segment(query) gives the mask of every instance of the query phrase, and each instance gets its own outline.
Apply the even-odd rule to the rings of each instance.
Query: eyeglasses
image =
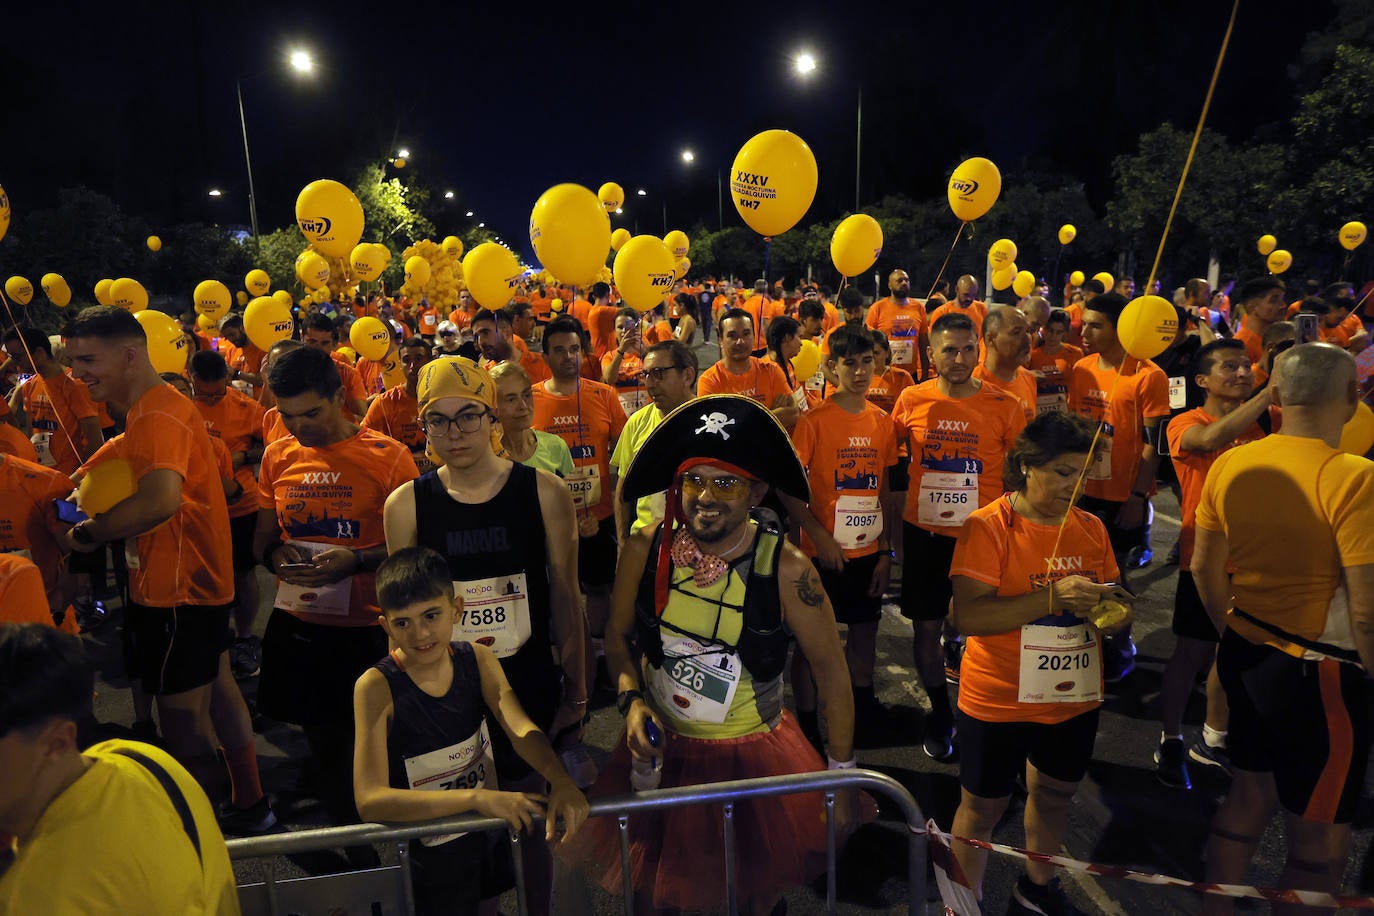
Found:
[[[679,371],[685,367],[675,365],[668,367],[642,370],[641,377],[644,381],[657,383],[663,381],[671,371]]]
[[[683,492],[698,496],[705,492],[708,487],[716,493],[720,498],[729,500],[740,498],[747,493],[751,481],[737,476],[721,476],[708,479],[693,472],[685,472],[681,478],[681,488]]]
[[[480,429],[488,413],[484,412],[465,412],[451,417],[436,413],[428,413],[421,420],[428,436],[433,437],[452,437],[455,426],[459,433],[473,433]]]

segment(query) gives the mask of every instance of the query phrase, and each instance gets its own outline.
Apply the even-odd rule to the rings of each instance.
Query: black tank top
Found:
[[[421,689],[402,669],[392,656],[388,655],[374,666],[386,679],[392,696],[393,716],[387,743],[390,786],[405,790],[410,787],[404,761],[459,743],[478,731],[485,715],[480,676],[472,645],[454,641],[451,645],[453,678],[449,691],[442,697],[431,696]]]

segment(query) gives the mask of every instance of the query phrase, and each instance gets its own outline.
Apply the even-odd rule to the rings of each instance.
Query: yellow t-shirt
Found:
[[[618,440],[610,462],[618,477],[624,479],[635,456],[654,429],[662,422],[664,415],[655,404],[651,402],[638,410],[629,418]],[[664,492],[638,498],[636,505],[636,517],[631,526],[631,534],[664,519],[666,512]]]
[[[1208,475],[1195,516],[1197,527],[1225,533],[1228,542],[1235,608],[1287,633],[1347,649],[1353,647],[1347,623],[1343,635],[1330,624],[1341,624],[1340,615],[1328,614],[1341,584],[1342,568],[1374,563],[1374,462],[1337,451],[1318,439],[1278,434],[1228,450],[1217,458]],[[1295,657],[1303,657],[1304,649],[1231,614],[1227,624],[1252,643],[1271,645]]]
[[[147,916],[191,916],[196,913],[235,916],[240,912],[234,877],[225,844],[208,799],[192,777],[170,755],[148,744],[110,739],[84,751],[91,764],[85,773],[50,803],[0,883],[0,913],[87,916],[138,913]],[[183,792],[200,836],[201,861],[162,785],[142,764],[114,752],[121,748],[133,749],[161,765]]]

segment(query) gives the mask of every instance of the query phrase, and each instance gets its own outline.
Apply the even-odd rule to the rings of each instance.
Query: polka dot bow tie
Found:
[[[729,563],[715,554],[704,554],[695,540],[686,529],[679,529],[672,544],[671,557],[675,566],[692,568],[694,572],[694,583],[699,588],[704,588],[717,582],[729,569]]]

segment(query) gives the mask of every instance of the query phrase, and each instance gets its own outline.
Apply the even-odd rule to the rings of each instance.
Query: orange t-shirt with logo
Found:
[[[891,354],[890,364],[912,373],[919,371],[920,355],[917,351],[920,345],[919,338],[928,332],[928,322],[924,305],[910,297],[900,304],[889,296],[874,302],[867,312],[865,323],[868,328],[881,331],[887,337]]]
[[[227,505],[215,452],[204,420],[190,401],[170,386],[160,384],[142,395],[129,411],[118,455],[130,461],[136,481],[153,470],[173,470],[182,478],[181,504],[169,521],[126,541],[126,553],[136,553],[137,567],[130,563],[130,589],[133,600],[145,606],[224,605],[234,600],[232,550]],[[100,459],[98,452],[87,466]]]
[[[841,322],[841,318],[837,309],[833,303],[829,302],[822,302],[824,313],[822,320],[822,330],[823,334],[827,333],[837,327]]]
[[[811,486],[810,512],[840,543],[846,557],[855,558],[871,555],[879,549],[879,529],[883,521],[878,499],[884,478],[897,462],[897,430],[891,417],[875,405],[866,402],[859,413],[851,414],[832,400],[826,400],[804,415],[793,434],[793,443],[807,471]],[[803,529],[802,548],[810,556],[816,556],[815,545]],[[843,510],[841,525],[837,531],[837,507]],[[894,532],[882,532],[890,540]],[[837,506],[843,497],[847,505]]]
[[[366,401],[370,394],[361,375],[353,365],[347,363],[341,356],[336,362],[336,367],[339,372],[345,397],[346,405],[358,401]],[[345,411],[351,414],[351,410],[345,405]]]
[[[897,399],[903,391],[915,384],[913,376],[904,369],[890,366],[882,375],[871,380],[866,398],[889,414],[893,412]]]
[[[986,304],[980,300],[973,300],[968,307],[961,307],[956,300],[951,300],[944,303],[929,314],[929,326],[933,326],[940,317],[946,314],[959,314],[966,315],[973,322],[975,332],[981,342],[983,325],[987,309]]]
[[[1265,434],[1258,424],[1253,424],[1239,436],[1220,449],[1208,452],[1186,452],[1182,446],[1183,435],[1190,428],[1209,425],[1217,420],[1200,406],[1174,417],[1168,422],[1167,436],[1170,453],[1179,483],[1182,497],[1180,502],[1181,524],[1179,538],[1179,569],[1191,571],[1191,557],[1196,531],[1195,515],[1209,470],[1221,454],[1234,447],[1263,438]]]
[[[266,353],[249,342],[242,348],[235,348],[233,355],[233,361],[229,363],[229,369],[258,375],[261,371],[261,366]]]
[[[372,402],[361,424],[364,428],[379,432],[403,444],[414,454],[424,454],[427,444],[427,438],[419,420],[419,408],[417,399],[407,392],[406,386],[398,386],[388,390]]]
[[[228,388],[223,397],[213,402],[197,399],[194,403],[212,437],[220,439],[230,453],[241,451],[248,452],[254,439],[261,439],[265,411],[262,405],[233,388]],[[257,511],[256,486],[252,464],[245,463],[232,474],[244,491],[244,495],[228,509],[230,517],[237,518]]]
[[[331,445],[320,448],[303,446],[294,437],[279,440],[266,447],[260,472],[258,496],[261,509],[275,514],[283,538],[355,549],[372,548],[385,542],[382,511],[386,498],[398,487],[420,475],[408,449],[394,439],[371,430],[359,429],[354,435]],[[293,612],[303,621],[332,626],[374,626],[378,619],[374,572],[353,573],[348,614]]]
[[[99,413],[89,394],[88,386],[60,371],[50,379],[35,375],[23,384],[21,391],[23,405],[33,436],[31,440],[43,464],[54,467],[66,474],[71,475],[82,464],[79,451],[85,442],[80,426],[80,420],[98,417]],[[40,439],[46,442],[46,448],[37,447]],[[44,456],[45,450],[51,455],[51,465]]]
[[[991,502],[1003,493],[1002,472],[1005,455],[1026,424],[1025,413],[1017,401],[998,388],[985,384],[969,397],[955,399],[941,392],[939,378],[904,389],[895,406],[893,417],[910,441],[910,481],[903,519],[933,533],[956,537],[971,511]]]
[[[17,554],[0,554],[0,623],[13,623],[18,624],[33,623],[55,626],[42,577],[34,562]]]
[[[1060,535],[1060,526],[1034,523],[1016,513],[1005,495],[972,513],[957,541],[950,572],[996,588],[998,597],[1013,597],[1048,588],[1054,581],[1070,576],[1082,576],[1100,584],[1119,580],[1119,572],[1104,524],[1088,512],[1074,507]],[[1021,629],[1005,633],[968,637],[960,675],[959,710],[976,719],[989,722],[1029,722],[1055,724],[1096,708],[1101,702],[1020,703],[1019,677],[1022,654]],[[1080,624],[1080,619],[1064,612],[1049,616],[1049,594],[1045,595],[1046,617],[1031,622],[1038,625],[1069,626]],[[1094,649],[1101,672],[1100,636]]]
[[[748,312],[751,318],[754,335],[754,350],[763,349],[767,343],[764,333],[763,323],[769,314],[768,303],[762,295],[754,294],[742,302],[739,307]]]
[[[278,408],[274,406],[265,411],[262,423],[262,439],[265,446],[282,438],[292,437],[292,435],[280,415]]]
[[[617,346],[615,327],[617,308],[609,305],[595,305],[589,311],[586,328],[590,335],[592,354],[598,362],[611,350]]]
[[[1069,378],[1072,368],[1084,355],[1082,350],[1069,344],[1062,344],[1056,352],[1050,353],[1039,347],[1032,349],[1027,367],[1036,374],[1037,412],[1041,413],[1053,410],[1066,410]]]
[[[613,387],[599,382],[581,380],[576,395],[563,396],[551,393],[543,383],[534,386],[534,411],[533,428],[559,436],[569,447],[575,466],[574,475],[565,480],[579,509],[586,508],[602,521],[613,516],[613,495],[610,483],[610,458],[615,444],[628,420]]]
[[[425,307],[418,312],[417,320],[418,332],[420,336],[431,338],[436,334],[439,321],[439,316],[437,310],[432,307]]]
[[[0,422],[0,455],[8,454],[37,464],[38,459],[37,454],[31,441],[18,429],[6,422]]]
[[[56,536],[66,526],[57,522],[52,504],[53,499],[65,499],[73,489],[71,478],[54,469],[8,455],[0,455],[0,491],[6,498],[0,501],[0,553],[27,551],[41,571],[46,589],[55,590],[62,552]]]
[[[593,306],[591,302],[580,298],[573,298],[570,291],[562,297],[564,302],[564,311],[578,320],[582,327],[590,332],[590,314]]]
[[[1023,367],[1017,366],[1014,381],[1007,383],[996,377],[987,368],[985,363],[980,362],[973,370],[973,377],[993,386],[1001,389],[1017,400],[1026,414],[1028,422],[1035,417],[1038,392],[1037,379],[1033,372]]]
[[[642,377],[643,362],[641,357],[633,353],[627,353],[622,357],[614,387],[619,401],[627,417],[632,415],[639,409],[651,402],[644,385]],[[604,355],[601,359],[604,381],[604,370],[614,362],[616,352],[612,350]]]
[[[1145,419],[1168,417],[1170,413],[1167,376],[1152,362],[1126,357],[1117,380],[1118,370],[1099,368],[1099,355],[1091,354],[1075,364],[1071,372],[1068,396],[1068,409],[1092,420],[1106,423],[1094,462],[1089,466],[1084,488],[1087,495],[1121,503],[1129,497],[1135,485],[1143,448],[1143,428]]]
[[[726,367],[723,361],[719,361],[704,372],[698,384],[698,394],[702,396],[713,394],[737,394],[752,397],[771,410],[779,395],[792,395],[781,367],[769,360],[757,357],[750,357],[750,369],[741,374],[733,374]]]

